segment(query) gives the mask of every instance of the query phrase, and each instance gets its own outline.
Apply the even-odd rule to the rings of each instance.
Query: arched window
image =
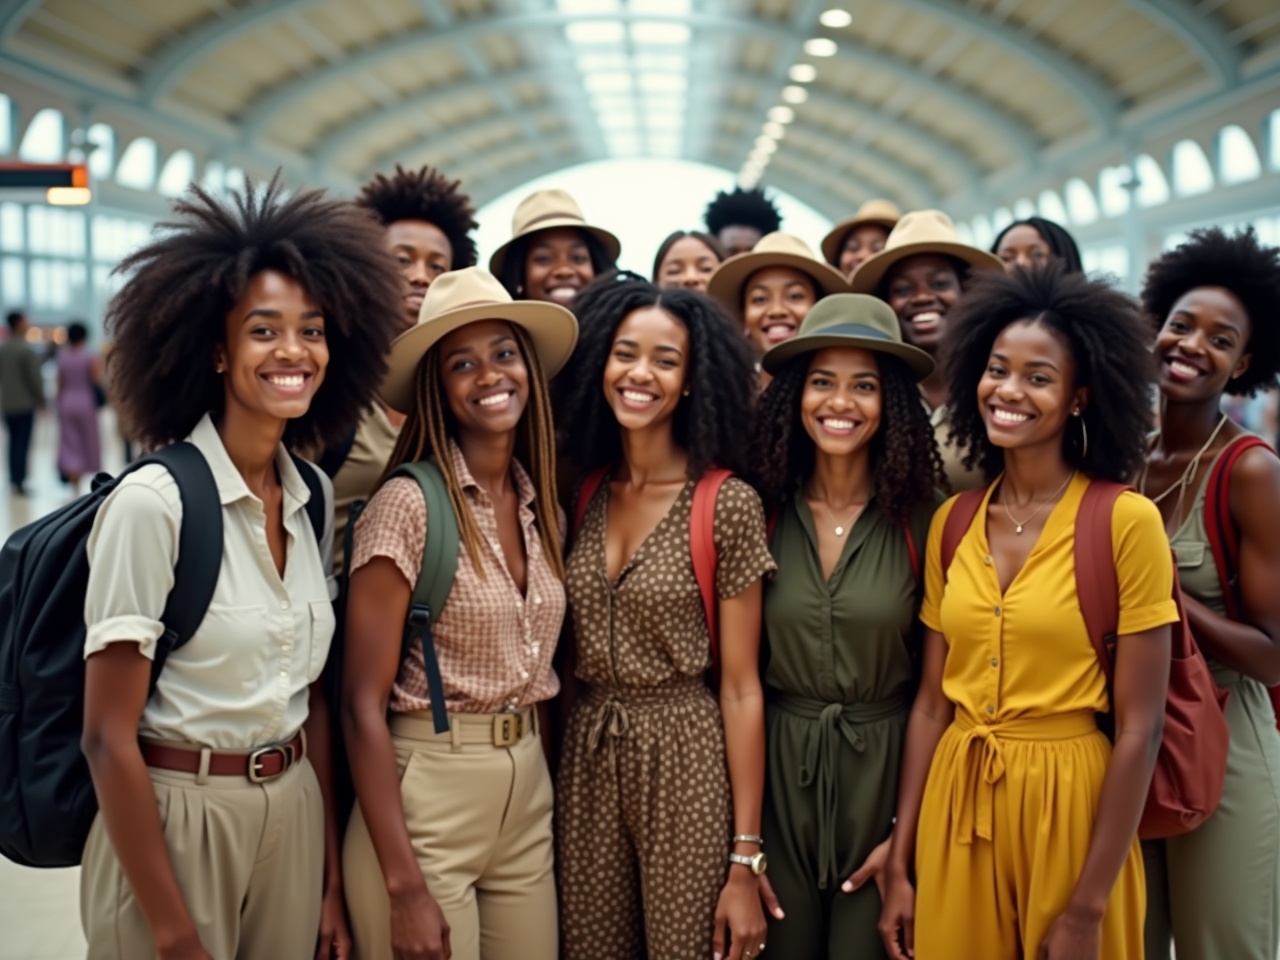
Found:
[[[1071,224],[1081,226],[1092,224],[1099,219],[1099,211],[1097,201],[1092,190],[1084,180],[1078,177],[1068,180],[1065,186],[1065,193],[1066,207]]]
[[[1256,147],[1246,131],[1238,125],[1233,124],[1225,127],[1218,133],[1217,144],[1218,175],[1223,185],[1231,185],[1250,181],[1258,178],[1263,171]]]
[[[157,184],[157,191],[165,197],[176,197],[184,193],[194,179],[196,166],[194,157],[189,150],[181,149],[173,154],[164,165]]]
[[[1173,147],[1171,154],[1171,167],[1174,192],[1181,196],[1195,196],[1211,191],[1214,186],[1213,172],[1208,160],[1200,146],[1195,141],[1187,139],[1179,142]]]
[[[1014,215],[1017,220],[1024,220],[1036,215],[1037,210],[1035,204],[1028,198],[1021,198],[1015,201],[1013,209]]]
[[[217,160],[210,160],[205,165],[201,185],[204,190],[215,196],[221,195],[225,188],[225,166]]]
[[[999,207],[993,213],[991,217],[991,223],[993,230],[997,234],[1006,227],[1013,223],[1015,218],[1010,210],[1005,207]]]
[[[956,226],[957,233],[961,242],[968,245],[972,246],[976,245],[975,239],[969,225],[963,222],[958,222]]]
[[[1161,205],[1169,199],[1170,193],[1168,183],[1164,173],[1155,159],[1147,154],[1142,154],[1136,159],[1135,164],[1138,182],[1136,197],[1139,207],[1145,208]]]
[[[157,161],[157,145],[150,137],[139,137],[130,143],[122,155],[116,171],[116,180],[120,185],[139,190],[151,190],[155,184]]]
[[[986,250],[994,240],[996,231],[992,227],[987,217],[979,215],[971,219],[971,228],[974,244]]]
[[[65,152],[65,140],[66,134],[64,117],[58,110],[46,108],[39,111],[28,126],[19,149],[19,156],[24,161],[38,163],[57,163],[63,159]]]
[[[87,162],[91,176],[96,179],[105,179],[111,176],[114,166],[115,159],[116,139],[114,130],[110,125],[103,123],[93,123],[86,132],[86,142],[94,148],[89,153]]]
[[[1269,165],[1273,170],[1280,170],[1280,108],[1270,114],[1268,121]]]
[[[235,167],[231,167],[226,170],[225,177],[225,189],[227,192],[238,191],[243,191],[246,181],[246,175],[242,168]]]
[[[1038,200],[1039,216],[1062,225],[1068,224],[1070,218],[1062,199],[1055,190],[1047,189],[1040,193]]]
[[[1102,217],[1116,217],[1128,212],[1130,201],[1129,184],[1131,180],[1131,170],[1127,164],[1113,167],[1106,167],[1100,171],[1098,179],[1098,203]]]
[[[9,154],[13,149],[12,137],[13,112],[11,99],[4,94],[0,94],[0,154]]]

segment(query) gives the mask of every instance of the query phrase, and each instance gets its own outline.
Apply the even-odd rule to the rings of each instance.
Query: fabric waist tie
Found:
[[[1098,732],[1096,714],[1092,711],[1079,711],[1043,717],[1007,720],[992,724],[981,723],[962,711],[957,711],[952,727],[963,737],[954,756],[960,769],[953,771],[953,841],[970,845],[975,837],[988,841],[992,840],[994,795],[995,786],[1004,775],[1006,769],[1001,741],[1048,741],[1067,740]]]
[[[909,710],[910,699],[905,693],[882,701],[863,703],[831,703],[789,694],[781,694],[772,704],[775,708],[791,715],[814,721],[808,730],[800,774],[800,785],[805,788],[816,786],[819,857],[819,887],[824,890],[831,884],[840,882],[836,845],[836,824],[840,811],[837,773],[840,737],[861,754],[866,746],[858,727],[889,718]]]
[[[712,696],[703,678],[688,678],[659,686],[630,688],[591,686],[584,699],[584,707],[595,711],[589,734],[589,748],[597,750],[608,734],[608,745],[611,751],[615,741],[626,738],[630,726],[629,708],[662,707]]]

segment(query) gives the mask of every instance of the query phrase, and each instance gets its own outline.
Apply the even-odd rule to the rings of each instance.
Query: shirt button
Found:
[[[533,643],[531,649],[533,654],[536,655],[540,652],[540,643]]]
[[[541,605],[543,601],[540,596],[535,596],[534,601],[535,605]]]
[[[520,670],[520,676],[522,680],[527,680],[529,677],[528,671]]]
[[[1000,606],[995,606],[993,610],[994,616],[1000,617],[1002,613],[1002,610]]]
[[[994,705],[987,705],[986,710],[989,715],[993,715],[995,711]]]
[[[991,666],[994,668],[998,666],[999,662],[997,658],[992,658],[990,661]]]
[[[289,653],[291,650],[291,643],[284,643],[282,648],[284,653]]]
[[[287,679],[289,675],[289,671],[286,669],[281,669],[280,674],[281,678],[285,678]]]
[[[281,602],[280,606],[282,610],[286,610],[290,609],[290,602],[286,600]]]

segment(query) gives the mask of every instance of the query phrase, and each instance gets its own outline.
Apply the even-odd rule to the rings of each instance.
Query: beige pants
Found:
[[[258,785],[241,776],[209,777],[204,784],[196,784],[196,775],[151,768],[170,862],[204,948],[216,960],[310,960],[314,957],[321,910],[324,845],[322,794],[310,762],[305,760],[277,779]],[[81,915],[88,946],[88,960],[144,960],[157,954],[149,927],[124,876],[100,813],[92,826],[83,856],[81,882]]]
[[[556,960],[558,952],[557,904],[553,869],[552,787],[539,736],[532,730],[510,748],[492,746],[492,716],[451,715],[451,732],[437,736],[427,715],[415,714],[392,717],[391,728],[401,779],[401,794],[409,835],[430,893],[437,900],[451,928],[452,960]],[[344,878],[357,960],[391,960],[390,911],[385,882],[358,804],[345,837]]]

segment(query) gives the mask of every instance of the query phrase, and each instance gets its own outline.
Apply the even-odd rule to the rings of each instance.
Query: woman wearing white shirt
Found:
[[[329,720],[319,678],[335,626],[325,565],[306,511],[308,485],[284,446],[315,446],[342,436],[372,402],[399,319],[401,284],[375,225],[352,207],[306,191],[286,200],[275,181],[223,204],[200,192],[175,207],[180,220],[121,265],[131,277],[108,309],[115,401],[133,436],[152,448],[187,438],[207,459],[218,491],[224,531],[220,574],[208,613],[190,641],[169,655],[153,692],[149,688],[162,611],[173,581],[183,506],[174,480],[162,466],[149,465],[128,476],[103,504],[89,542],[84,746],[100,807],[83,856],[81,911],[91,958],[326,958],[347,953],[336,823],[324,799],[329,793]],[[332,492],[325,481],[327,516],[323,540],[332,538]]]

